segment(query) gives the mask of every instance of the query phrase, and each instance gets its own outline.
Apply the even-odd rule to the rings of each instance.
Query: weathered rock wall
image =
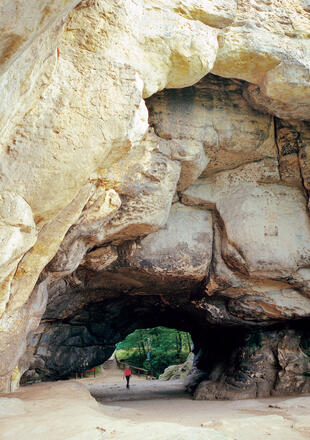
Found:
[[[38,377],[64,376],[75,370],[105,359],[113,345],[130,330],[152,321],[190,330],[199,335],[213,326],[235,326],[242,329],[307,318],[310,313],[310,230],[308,213],[310,125],[309,89],[310,12],[307,2],[297,0],[239,1],[151,0],[85,0],[79,3],[65,0],[40,1],[33,14],[22,0],[1,5],[0,106],[0,390],[9,390],[32,361]],[[40,328],[35,331],[46,308]],[[93,332],[94,322],[100,330]]]
[[[189,188],[178,187],[165,226],[141,239],[132,240],[132,230],[123,223],[126,243],[119,243],[120,231],[115,235],[115,216],[97,234],[92,228],[92,243],[109,238],[108,244],[88,252],[74,272],[50,289],[48,306],[41,325],[30,345],[31,367],[23,380],[62,377],[106,358],[104,347],[113,350],[113,344],[135,328],[156,325],[168,325],[190,331],[195,337],[196,351],[203,352],[203,361],[198,357],[195,368],[189,378],[189,389],[194,390],[199,381],[205,379],[195,393],[196,398],[246,398],[280,392],[280,382],[285,370],[275,354],[270,375],[266,377],[262,386],[257,378],[271,366],[252,353],[251,339],[264,338],[265,344],[260,353],[264,358],[273,339],[279,342],[287,333],[304,358],[308,358],[296,342],[308,336],[302,328],[294,328],[293,320],[309,317],[309,295],[307,278],[309,229],[307,209],[307,192],[298,160],[295,181],[289,183],[281,169],[282,157],[301,154],[301,145],[307,146],[307,124],[301,123],[293,138],[299,137],[299,144],[292,149],[289,135],[285,148],[275,125],[283,122],[250,108],[243,96],[241,84],[209,76],[193,87],[162,92],[147,100],[153,133],[145,140],[145,145],[156,145],[166,159],[171,147],[182,145],[185,151],[194,146],[208,158],[201,175]],[[85,248],[76,247],[74,227],[63,244],[70,244],[69,252],[62,249],[46,269],[54,275],[64,270],[70,255],[84,254]],[[296,377],[303,376],[298,391],[307,392],[309,385],[307,360],[287,379],[286,392],[296,392]],[[291,322],[292,330],[261,330],[268,325]],[[246,379],[234,379],[244,367],[242,353],[249,358]],[[188,163],[183,179],[195,169],[195,160]],[[217,148],[210,146],[212,129],[217,135]],[[128,219],[128,211],[121,206],[118,218]],[[290,355],[284,346],[285,356]]]
[[[218,348],[212,346],[213,350],[200,348],[196,356],[195,365],[186,380],[188,387],[194,391],[194,397],[199,400],[210,400],[214,399],[223,400],[252,398],[302,393],[309,393],[310,382],[309,377],[310,372],[309,333],[307,326],[303,328],[299,325],[294,329],[288,327],[281,330],[256,331],[247,334],[230,352],[224,341],[223,348],[231,355],[229,359],[223,357]],[[208,356],[202,354],[208,352]],[[195,387],[199,381],[199,385]]]

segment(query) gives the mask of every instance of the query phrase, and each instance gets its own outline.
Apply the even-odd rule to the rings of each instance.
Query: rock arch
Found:
[[[181,1],[86,0],[81,2],[42,1],[31,18],[24,6],[12,8],[8,1],[0,15],[6,24],[1,31],[0,82],[1,89],[0,112],[1,147],[0,152],[0,390],[7,391],[17,386],[20,374],[29,369],[29,363],[47,377],[63,377],[77,361],[77,348],[84,348],[86,364],[106,356],[125,329],[127,311],[135,311],[127,326],[138,327],[145,318],[190,330],[194,335],[197,358],[197,377],[211,379],[197,388],[197,397],[229,397],[236,386],[241,395],[266,395],[271,392],[308,391],[307,320],[310,314],[309,286],[310,230],[308,211],[310,130],[309,125],[309,9],[304,2],[266,2],[259,8],[256,1]]]

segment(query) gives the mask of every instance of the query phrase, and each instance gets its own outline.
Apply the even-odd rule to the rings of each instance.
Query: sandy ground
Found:
[[[39,384],[23,387],[16,393],[8,395],[0,395],[0,440],[126,440],[261,440],[265,439],[278,440],[297,440],[310,439],[310,396],[287,398],[266,399],[239,401],[193,401],[183,390],[182,383],[178,381],[169,382],[153,381],[132,377],[130,390],[127,391],[120,370],[109,370],[99,377]],[[87,388],[98,401],[91,397]]]
[[[93,397],[103,405],[105,414],[121,419],[126,418],[138,423],[147,422],[167,422],[190,427],[209,427],[226,434],[232,435],[234,439],[259,440],[266,438],[274,440],[283,440],[285,435],[286,440],[301,439],[310,439],[310,396],[289,398],[252,399],[237,401],[195,401],[185,392],[181,381],[150,381],[136,377],[132,378],[130,390],[125,389],[125,384],[121,382],[121,373],[116,370],[106,371],[104,382],[95,381],[87,386]]]

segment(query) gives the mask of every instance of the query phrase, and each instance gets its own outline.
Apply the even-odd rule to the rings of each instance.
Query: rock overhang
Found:
[[[118,294],[137,302],[149,301],[184,312],[188,321],[205,320],[208,325],[256,327],[307,318],[309,314],[308,178],[309,120],[308,98],[309,88],[307,57],[309,16],[306,8],[294,0],[289,7],[283,2],[275,8],[274,2],[268,2],[261,8],[256,2],[208,1],[203,5],[194,1],[136,2],[118,0],[114,2],[83,2],[68,16],[63,34],[61,22],[74,3],[54,1],[48,13],[49,25],[37,25],[42,5],[29,29],[28,45],[14,53],[1,78],[5,96],[2,107],[13,112],[10,121],[0,119],[3,136],[1,155],[1,195],[14,190],[17,210],[19,199],[35,223],[26,232],[22,222],[8,224],[7,213],[2,214],[4,255],[13,255],[4,265],[2,286],[3,311],[0,347],[5,353],[1,366],[3,389],[9,387],[10,375],[24,349],[27,334],[37,326],[47,301],[46,317],[58,308],[58,322],[71,318],[71,301],[84,308],[106,296],[112,304]],[[7,228],[19,236],[12,249]],[[11,87],[17,77],[20,90]],[[210,69],[215,75],[208,75],[197,83]],[[9,342],[14,333],[15,343]]]

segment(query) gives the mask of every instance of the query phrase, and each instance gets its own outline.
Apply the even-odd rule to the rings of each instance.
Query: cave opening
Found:
[[[176,366],[173,375],[170,367],[171,374],[166,379],[175,378],[179,378],[185,376],[192,366],[193,356],[189,356],[192,350],[192,340],[190,334],[176,329],[158,326],[158,327],[143,329],[137,329],[116,345],[115,356],[116,361],[119,366],[129,365],[138,374],[146,374],[151,377],[158,378],[162,375],[167,367]],[[184,364],[188,359],[188,363]]]
[[[310,368],[309,333],[305,322],[267,325],[226,325],[216,323],[210,314],[207,321],[200,316],[206,316],[206,308],[211,306],[212,311],[224,306],[220,301],[213,304],[199,293],[160,295],[156,294],[132,295],[104,290],[80,290],[76,288],[66,297],[60,294],[60,285],[52,293],[44,316],[39,327],[30,337],[26,354],[24,358],[29,367],[22,378],[22,383],[50,380],[66,379],[95,366],[100,365],[110,358],[117,345],[119,348],[128,335],[148,329],[154,330],[159,326],[181,332],[189,332],[193,343],[193,365],[184,380],[184,389],[192,394],[198,399],[228,399],[262,397],[290,392],[293,385],[296,391],[308,386]],[[145,363],[147,356],[147,349],[141,367],[147,369]],[[65,310],[63,306],[64,298],[68,299]],[[197,302],[205,307],[197,308]]]
[[[294,184],[279,172],[281,133],[289,132],[294,140],[301,129],[303,139],[308,139],[307,128],[287,125],[271,115],[254,110],[245,99],[244,83],[208,75],[194,86],[182,89],[169,89],[155,94],[146,100],[150,129],[144,138],[138,157],[135,149],[125,157],[116,174],[123,173],[123,181],[117,183],[113,172],[100,182],[105,185],[99,195],[115,202],[118,208],[105,217],[96,217],[96,203],[86,205],[78,222],[70,228],[57,253],[44,270],[36,287],[48,280],[47,307],[39,328],[28,337],[26,353],[17,366],[24,373],[22,381],[52,380],[66,378],[75,373],[102,363],[111,356],[117,343],[137,329],[164,326],[191,333],[195,356],[193,368],[186,386],[198,399],[264,397],[272,393],[309,392],[310,356],[305,328],[294,323],[309,316],[309,221],[305,195],[299,183]]]
[[[100,365],[110,358],[116,347],[120,347],[123,341],[134,332],[141,333],[147,329],[154,335],[158,328],[173,329],[175,333],[172,338],[177,334],[191,335],[191,339],[183,337],[189,353],[189,343],[193,352],[193,365],[191,365],[190,373],[185,379],[184,389],[193,393],[202,380],[216,381],[223,375],[229,366],[234,364],[239,349],[246,337],[246,330],[239,326],[220,326],[201,319],[201,310],[196,310],[193,304],[197,302],[200,295],[196,293],[161,295],[132,295],[104,290],[91,290],[87,291],[76,289],[67,296],[60,293],[63,279],[50,295],[48,306],[39,327],[29,338],[28,347],[24,360],[30,366],[22,377],[22,383],[66,379],[93,367]],[[151,351],[151,363],[152,374],[157,377],[176,357],[168,357],[166,365],[160,354],[155,356],[154,350],[145,349],[145,358],[142,362],[142,368],[148,367],[146,360],[148,354],[147,351]],[[184,352],[178,359],[178,363],[187,359]],[[67,297],[66,309],[62,306]],[[160,365],[155,365],[154,360]]]
[[[29,338],[27,353],[24,357],[26,363],[30,361],[30,367],[25,373],[22,379],[23,383],[41,380],[52,380],[66,378],[73,374],[101,364],[112,355],[116,347],[121,346],[123,341],[134,332],[139,334],[150,332],[154,340],[160,338],[164,332],[157,329],[165,329],[166,333],[173,332],[165,338],[169,344],[178,335],[183,335],[183,345],[187,343],[187,354],[190,350],[192,340],[188,333],[194,332],[194,324],[188,316],[188,312],[181,309],[180,298],[163,298],[159,295],[126,295],[115,292],[108,294],[106,290],[98,292],[91,291],[87,292],[87,303],[83,305],[82,300],[86,293],[82,291],[71,295],[64,311],[63,306],[63,297],[57,288],[55,294],[50,296],[49,304],[39,327]],[[185,356],[183,348],[183,353],[178,353],[179,361]],[[143,347],[146,359],[147,353]]]

